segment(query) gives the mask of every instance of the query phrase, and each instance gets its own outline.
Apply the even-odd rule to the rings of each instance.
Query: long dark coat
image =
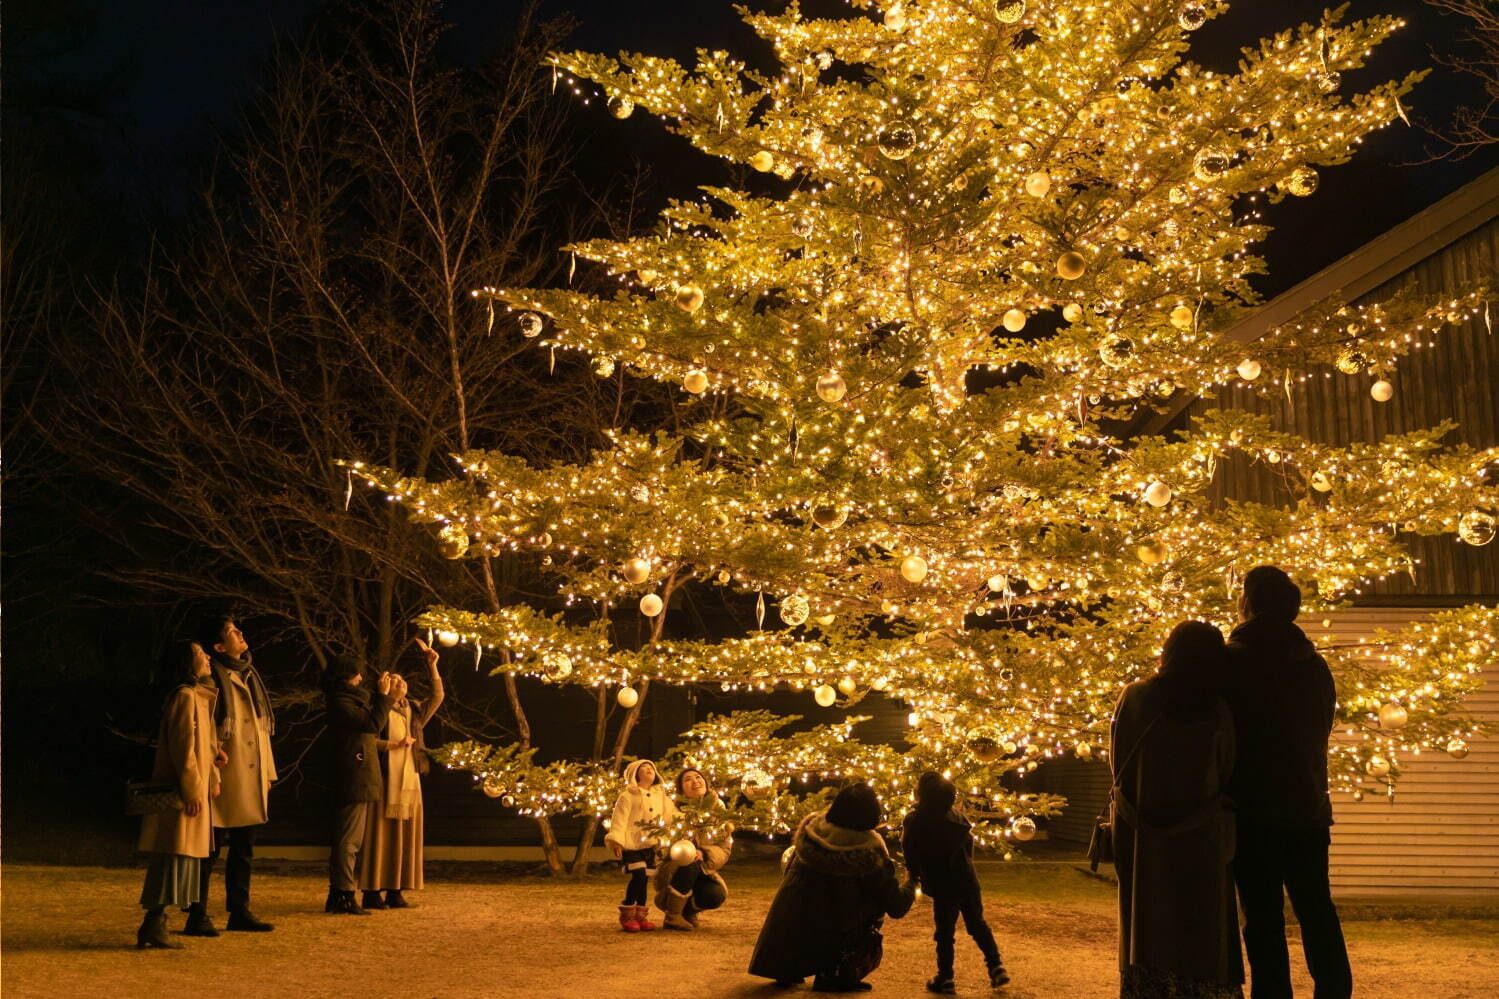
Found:
[[[1120,973],[1167,973],[1180,980],[1235,987],[1244,981],[1231,862],[1236,845],[1232,803],[1224,793],[1234,767],[1234,723],[1227,704],[1214,693],[1197,694],[1189,699],[1175,697],[1169,681],[1158,676],[1128,685],[1121,696],[1114,715],[1110,752],[1115,766],[1126,765],[1113,805],[1116,866],[1119,884]],[[1145,740],[1131,760],[1126,760],[1144,732]]]
[[[831,973],[841,962],[859,964],[861,956],[850,951],[869,946],[885,915],[900,919],[911,908],[915,891],[902,886],[882,838],[877,833],[844,829],[826,822],[825,812],[816,812],[804,818],[793,839],[794,855],[766,916],[748,968],[750,974],[779,981]]]
[[[378,750],[378,735],[385,725],[393,701],[389,696],[368,688],[367,683],[353,688],[339,678],[324,684],[328,730],[331,791],[331,801],[335,806],[380,801],[382,780]]]

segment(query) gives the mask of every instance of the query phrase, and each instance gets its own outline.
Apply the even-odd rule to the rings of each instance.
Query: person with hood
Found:
[[[255,917],[249,906],[254,843],[259,830],[268,820],[268,794],[277,774],[272,752],[274,718],[265,684],[254,666],[248,644],[232,615],[209,617],[198,641],[211,658],[212,674],[218,695],[214,712],[219,744],[229,760],[222,770],[222,793],[210,803],[212,827],[222,830],[228,845],[224,874],[229,931],[270,932],[274,926]],[[191,908],[186,935],[217,936],[217,931],[206,911],[206,902]],[[204,898],[218,851],[218,841],[203,864]]]
[[[1224,793],[1235,763],[1233,720],[1221,695],[1227,669],[1222,633],[1212,624],[1193,621],[1178,624],[1165,643],[1156,675],[1125,687],[1113,716],[1110,751],[1116,784],[1111,809],[1119,902],[1121,999],[1153,999],[1167,995],[1181,999],[1228,999],[1242,995],[1243,972],[1231,870],[1235,836],[1232,803]]]
[[[879,967],[883,954],[882,928],[884,917],[902,918],[914,903],[914,881],[900,882],[884,841],[875,830],[882,822],[882,807],[877,795],[867,784],[858,783],[841,790],[828,809],[805,816],[794,834],[791,858],[758,937],[748,970],[751,975],[772,979],[778,987],[788,987],[814,975],[814,991],[833,992],[867,991],[872,987],[862,980]]]
[[[368,690],[360,663],[346,657],[332,660],[323,677],[331,771],[333,815],[329,867],[329,890],[324,911],[335,914],[368,915],[355,898],[356,880],[355,860],[366,835],[370,812],[381,796],[381,776],[376,739],[385,725],[394,699],[392,693],[397,678],[389,672],[380,675],[375,692]]]
[[[438,667],[439,653],[417,637],[413,641],[425,658],[431,695],[425,702],[407,696],[406,679],[395,674],[391,691],[393,703],[377,745],[384,766],[380,798],[369,811],[368,824],[360,857],[359,883],[363,894],[362,908],[397,909],[413,906],[402,893],[406,890],[420,890],[424,883],[424,814],[420,776],[430,770],[423,732],[446,697]]]
[[[961,913],[965,928],[985,958],[991,987],[997,988],[1010,982],[991,928],[984,919],[981,889],[973,863],[973,839],[969,820],[955,809],[957,786],[937,773],[928,770],[917,782],[915,807],[903,821],[902,851],[908,874],[933,901],[937,968],[936,976],[927,983],[927,990],[939,994],[955,994],[954,970],[956,921]]]
[[[184,642],[174,650],[170,661],[177,683],[166,699],[158,732],[152,781],[175,783],[183,805],[180,810],[144,815],[137,848],[150,857],[139,904],[147,911],[137,934],[138,948],[181,949],[168,939],[166,927],[166,906],[201,907],[204,900],[203,860],[209,856],[213,839],[209,803],[220,794],[219,766],[224,762],[212,720],[217,693],[212,677],[209,657],[197,642]]]
[[[1240,625],[1230,635],[1228,702],[1236,724],[1238,761],[1229,790],[1237,805],[1238,850],[1233,869],[1244,918],[1243,936],[1250,967],[1253,999],[1289,999],[1292,993],[1283,909],[1287,893],[1301,929],[1302,945],[1318,999],[1345,999],[1352,994],[1352,976],[1339,917],[1331,897],[1328,863],[1332,814],[1327,781],[1328,741],[1335,721],[1336,693],[1330,669],[1295,622],[1300,610],[1301,592],[1285,572],[1274,566],[1258,566],[1246,574],[1239,603]]]
[[[657,768],[649,760],[635,760],[624,771],[625,789],[616,800],[605,841],[629,878],[624,898],[619,907],[619,924],[625,932],[651,931],[657,927],[649,918],[647,891],[650,878],[656,872],[659,843],[656,831],[676,818],[675,804],[662,785]]]
[[[733,844],[733,826],[725,820],[723,803],[711,790],[704,774],[693,767],[679,772],[675,783],[680,799],[678,814],[692,824],[685,838],[696,848],[697,857],[688,864],[680,864],[668,857],[658,870],[655,879],[655,903],[664,913],[663,925],[671,930],[691,931],[698,926],[698,911],[718,909],[728,897],[726,884],[720,872],[729,859]]]

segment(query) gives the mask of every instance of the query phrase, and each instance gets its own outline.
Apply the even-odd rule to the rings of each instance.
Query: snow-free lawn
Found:
[[[743,971],[778,876],[773,864],[757,862],[729,867],[730,898],[724,909],[707,915],[699,932],[624,935],[613,920],[623,880],[610,874],[577,880],[506,875],[474,865],[431,865],[428,889],[413,896],[421,908],[356,918],[323,915],[324,874],[312,865],[279,864],[255,875],[255,911],[278,926],[269,935],[227,934],[216,940],[179,938],[186,950],[137,952],[133,945],[141,871],[129,869],[6,865],[3,870],[3,956],[0,989],[6,997],[244,997],[315,996],[378,997],[534,997],[538,999],[689,999],[788,996]],[[982,864],[988,912],[1015,981],[1003,994],[1016,999],[1100,999],[1116,994],[1113,889],[1064,862]],[[1499,994],[1499,921],[1491,919],[1361,919],[1347,923],[1358,996],[1433,999],[1488,999]],[[872,978],[878,997],[918,997],[931,970],[931,908],[923,902],[905,920],[887,922],[885,964]],[[976,949],[959,936],[959,994],[988,995]],[[1312,993],[1298,967],[1298,996]],[[221,882],[216,878],[214,908],[222,905]]]

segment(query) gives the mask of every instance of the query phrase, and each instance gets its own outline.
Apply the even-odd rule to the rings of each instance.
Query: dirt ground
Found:
[[[2,908],[0,912],[0,989],[6,997],[282,996],[525,997],[537,999],[759,997],[808,995],[806,988],[784,993],[743,972],[778,875],[772,865],[760,863],[728,868],[730,900],[694,933],[622,934],[613,920],[622,880],[611,875],[560,881],[528,876],[502,877],[455,867],[432,870],[426,890],[412,895],[421,907],[358,918],[323,915],[324,875],[312,865],[283,865],[255,874],[255,911],[278,926],[272,934],[226,934],[215,940],[180,938],[185,950],[138,952],[133,945],[141,871],[129,869],[5,865]],[[1010,999],[1101,999],[1115,994],[1113,889],[1065,863],[984,864],[987,909],[1015,983],[1002,993]],[[1498,921],[1491,919],[1363,919],[1346,924],[1360,998],[1487,999],[1499,994]],[[886,961],[871,979],[880,997],[918,997],[931,970],[931,906],[921,902],[909,917],[886,923]],[[988,995],[977,950],[959,937],[959,994]],[[1297,978],[1298,995],[1312,995],[1304,973]]]

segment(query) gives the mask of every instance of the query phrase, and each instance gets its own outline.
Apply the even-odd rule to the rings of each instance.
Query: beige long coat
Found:
[[[271,785],[277,778],[271,747],[269,719],[257,718],[250,689],[239,671],[222,667],[215,663],[214,668],[229,698],[224,723],[218,735],[229,761],[222,771],[223,793],[214,803],[212,825],[221,829],[264,824],[268,821],[268,796]]]
[[[190,817],[183,811],[146,815],[143,820],[138,846],[139,851],[204,858],[211,852],[212,830],[209,805],[212,790],[220,785],[219,771],[214,765],[218,743],[213,723],[213,712],[217,694],[212,686],[181,686],[169,697],[163,713],[152,775],[152,780],[177,782],[184,802],[199,800],[205,805],[196,816]]]

